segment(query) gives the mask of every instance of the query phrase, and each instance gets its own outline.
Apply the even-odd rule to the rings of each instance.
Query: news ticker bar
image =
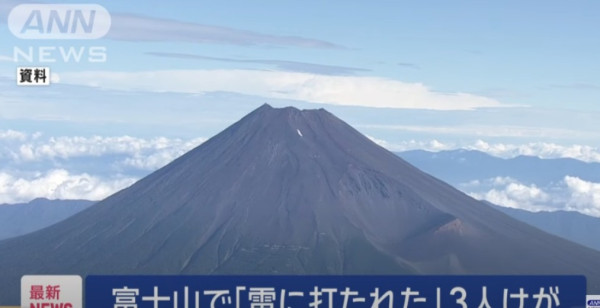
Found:
[[[121,276],[87,276],[84,290],[81,276],[24,276],[21,281],[21,308],[79,308],[83,306],[83,295],[85,291],[85,308],[103,307],[124,308],[197,308],[236,307],[284,308],[383,307],[421,307],[425,308],[460,307],[600,307],[600,296],[586,296],[586,278],[581,276],[286,276]]]
[[[390,307],[421,307],[428,308],[451,307],[586,307],[586,280],[584,276],[87,276],[85,288],[85,308],[115,307],[120,308],[142,308],[171,307],[176,308],[227,307],[309,308]]]

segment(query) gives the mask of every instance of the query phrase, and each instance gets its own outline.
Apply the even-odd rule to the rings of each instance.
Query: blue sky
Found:
[[[215,2],[99,1],[112,14],[112,29],[104,39],[91,41],[25,40],[13,37],[5,23],[0,24],[1,55],[0,72],[13,100],[30,102],[5,104],[0,116],[11,120],[38,121],[39,130],[51,129],[39,119],[61,120],[65,127],[72,122],[123,122],[130,119],[130,112],[145,112],[130,101],[130,92],[136,92],[140,100],[155,101],[156,91],[172,95],[163,99],[186,103],[166,110],[159,102],[148,108],[175,118],[186,118],[197,122],[195,111],[206,113],[205,106],[194,105],[195,99],[228,111],[232,108],[240,112],[212,112],[221,122],[211,130],[185,129],[162,130],[167,135],[199,134],[207,138],[265,101],[275,104],[291,104],[308,108],[323,104],[368,134],[393,143],[408,138],[431,138],[460,143],[481,138],[479,126],[489,124],[485,131],[504,126],[506,134],[494,133],[487,136],[502,142],[532,142],[539,141],[596,146],[598,141],[592,133],[600,128],[595,119],[600,112],[600,60],[600,41],[595,33],[600,23],[596,17],[600,4],[594,1],[527,1],[480,2],[470,1],[411,3],[383,0],[374,5],[366,1],[263,1],[249,5],[242,1]],[[104,63],[72,62],[51,64],[52,70],[62,81],[50,89],[18,89],[13,83],[15,63],[11,60],[15,48],[25,49],[38,46],[77,47],[101,46],[106,48],[108,60]],[[397,127],[421,123],[424,127],[462,125],[461,133],[477,127],[473,134],[434,131],[426,136],[414,134],[415,129],[398,131]],[[96,116],[105,105],[94,100],[106,101],[105,95],[116,107],[104,119]],[[154,112],[144,116],[147,125],[170,125],[168,118],[156,118]],[[4,0],[0,9],[5,22],[9,11],[21,1]],[[118,129],[129,134],[157,134],[132,125]],[[90,101],[74,110],[72,92]],[[360,117],[363,108],[379,107],[369,119]],[[366,128],[385,124],[397,129],[375,131]],[[93,135],[94,129],[87,125],[79,129]],[[213,93],[227,93],[227,99],[214,98]],[[531,129],[555,133],[531,133]],[[403,120],[408,113],[413,113],[408,122]],[[189,76],[186,81],[179,80],[184,73]]]
[[[107,36],[121,39],[83,43],[108,46],[109,62],[102,64],[54,65],[60,70],[111,70],[128,71],[178,69],[289,69],[291,65],[281,67],[268,61],[293,62],[298,70],[302,63],[354,68],[341,72],[361,76],[375,76],[410,83],[422,83],[433,91],[470,93],[493,98],[505,104],[587,111],[599,111],[597,101],[600,94],[599,60],[600,41],[596,34],[600,22],[597,17],[600,5],[597,1],[512,1],[492,2],[470,1],[436,1],[424,3],[410,3],[398,1],[379,1],[376,6],[367,1],[262,1],[248,5],[243,1],[209,2],[169,1],[103,1],[98,3],[106,7],[114,17],[114,32]],[[190,34],[187,39],[175,38],[171,40],[151,31],[145,31],[146,41],[131,41],[136,33],[134,19],[129,25],[123,15],[131,15],[150,23],[155,19],[162,19],[174,33]],[[203,42],[198,31],[179,31],[177,22],[229,29],[229,34],[239,35],[228,39],[225,35]],[[0,36],[3,42],[0,52],[10,58],[14,45],[29,46],[33,44],[14,38],[3,24]],[[199,58],[156,57],[157,54],[185,54]],[[11,0],[5,0],[5,6],[10,8]],[[299,39],[286,41],[291,35]],[[4,63],[5,68],[15,65]]]
[[[600,103],[600,39],[597,34],[600,25],[598,1],[376,1],[253,1],[251,5],[246,1],[64,1],[60,3],[93,3],[103,5],[111,14],[113,24],[108,35],[98,40],[27,40],[14,37],[7,25],[9,11],[24,1],[2,0],[0,8],[0,158],[7,165],[0,172],[0,193],[2,189],[2,178],[28,181],[56,175],[51,171],[64,170],[69,176],[85,174],[101,183],[127,183],[215,134],[265,102],[278,106],[292,105],[302,108],[327,108],[383,146],[396,151],[418,148],[433,150],[471,148],[506,157],[524,154],[545,157],[571,157],[587,161],[600,161]],[[13,50],[41,46],[87,48],[94,46],[106,48],[106,63],[76,62],[43,64],[23,62],[14,63]],[[46,88],[24,88],[15,86],[15,66],[50,66],[57,82]],[[99,159],[116,167],[110,175],[68,164],[73,158]],[[107,147],[106,142],[129,143],[135,137],[135,148]],[[138,164],[144,156],[156,158],[154,163]]]

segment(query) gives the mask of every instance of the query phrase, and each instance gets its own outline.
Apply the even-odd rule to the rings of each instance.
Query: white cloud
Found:
[[[581,212],[581,213],[593,216],[600,217],[600,183],[596,183],[585,181],[577,177],[565,176],[564,181],[570,192],[570,199],[567,205],[569,210],[573,210]]]
[[[459,185],[464,191],[472,197],[481,200],[485,200],[494,204],[502,206],[536,212],[539,211],[555,211],[559,210],[570,211],[575,211],[589,216],[600,217],[600,183],[589,182],[573,176],[565,176],[562,182],[542,189],[534,184],[528,185],[510,177],[497,177],[484,180],[476,180],[465,183]]]
[[[171,144],[167,147],[160,149],[156,151],[143,154],[139,153],[136,153],[122,162],[123,165],[145,170],[155,170],[164,166],[187,152],[205,141],[204,137],[186,142],[183,142],[179,140],[173,144]]]
[[[503,176],[498,176],[488,180],[491,181],[493,185],[498,186],[506,186],[512,183],[514,183],[518,182],[517,180],[507,176],[501,177]]]
[[[28,133],[12,130],[0,131],[0,158],[4,165],[0,166],[0,203],[11,202],[25,202],[37,197],[58,198],[82,198],[98,200],[128,185],[148,171],[156,170],[205,141],[203,137],[189,140],[159,137],[146,139],[127,136],[116,136],[110,137],[94,136],[88,137],[72,136],[47,137],[39,133]],[[585,214],[600,216],[600,184],[587,182],[575,177],[566,177],[562,183],[556,183],[551,187],[541,187],[528,183],[522,183],[512,177],[496,177],[487,179],[476,179],[459,187],[475,198],[487,200],[500,205],[534,211],[545,210],[575,210]],[[598,149],[579,145],[567,146],[543,143],[516,145],[496,143],[490,144],[480,140],[463,148],[483,150],[491,154],[507,157],[524,154],[562,157],[568,155],[577,158],[597,159]],[[459,144],[444,142],[435,139],[428,141],[410,140],[395,144],[369,136],[371,140],[391,150],[398,151],[417,149],[436,151],[461,148]],[[117,178],[111,178],[114,171],[127,173]],[[89,169],[84,166],[107,166]],[[41,171],[40,173],[26,173],[32,170]]]
[[[21,162],[49,160],[57,158],[66,159],[78,157],[99,157],[114,154],[121,154],[129,156],[120,164],[127,166],[148,170],[153,170],[163,166],[174,159],[202,143],[206,139],[200,138],[190,140],[172,139],[161,137],[150,139],[137,138],[128,136],[108,137],[95,136],[91,137],[54,137],[44,140],[40,140],[39,135],[32,135],[32,139],[19,145],[18,149],[11,150],[11,156],[16,160]]]
[[[395,151],[399,152],[411,150],[425,150],[435,152],[437,151],[450,150],[454,148],[454,144],[444,143],[439,141],[435,139],[428,141],[421,141],[413,140],[403,141],[399,143],[391,143],[385,140],[376,138],[372,136],[366,135],[370,140],[383,147],[391,151]]]
[[[368,135],[366,135],[371,141],[377,144],[382,147],[387,149],[391,151],[397,150],[402,147],[401,146],[393,144],[390,143],[385,140],[376,138]]]
[[[462,189],[466,190],[470,188],[477,188],[482,185],[482,182],[480,180],[474,179],[476,180],[471,180],[467,182],[457,184],[459,185],[457,186],[464,188]]]
[[[10,141],[23,141],[27,139],[29,135],[23,132],[12,130],[8,130],[4,131],[0,130],[0,141],[5,141],[3,140]]]
[[[506,125],[464,125],[442,126],[427,126],[405,125],[379,125],[367,124],[365,125],[357,125],[356,128],[382,129],[387,130],[393,130],[441,135],[459,135],[481,137],[501,137],[524,138],[566,138],[571,137],[575,134],[580,135],[587,135],[595,137],[595,132],[589,132],[587,133],[579,131],[566,129],[558,129],[547,127],[508,126]]]
[[[370,136],[367,136],[373,141],[383,147],[391,151],[395,151],[424,150],[434,152],[460,149],[481,151],[490,155],[502,158],[513,158],[521,155],[538,157],[543,159],[566,158],[570,158],[580,160],[586,162],[596,162],[600,163],[600,147],[576,144],[568,145],[562,145],[554,143],[540,142],[536,142],[520,144],[498,143],[490,143],[480,140],[470,143],[463,143],[445,142],[434,139],[429,141],[417,140],[400,141],[396,143]]]
[[[80,199],[99,200],[133,183],[140,176],[140,172],[131,172],[137,175],[107,175],[114,172],[99,172],[105,175],[98,175],[97,164],[102,164],[101,169],[109,170],[115,166],[120,170],[129,170],[120,167],[128,167],[148,171],[153,171],[165,165],[186,152],[204,142],[204,138],[185,140],[175,138],[171,139],[162,137],[146,139],[127,136],[107,137],[96,136],[88,137],[71,137],[67,136],[43,138],[41,133],[28,134],[22,131],[0,131],[0,157],[5,165],[0,166],[0,204],[7,203],[27,202],[35,198],[42,197],[52,199]],[[85,165],[94,166],[92,173],[81,171],[82,165],[85,170]],[[83,165],[77,162],[77,158],[84,158]],[[41,172],[30,171],[33,167]]]
[[[87,174],[71,174],[67,171],[62,169],[55,169],[42,174],[36,174],[29,177],[18,177],[5,172],[0,172],[0,204],[7,203],[14,203],[27,202],[33,199],[41,197],[51,199],[77,199],[100,200],[119,190],[120,190],[134,183],[136,179],[128,178],[103,179]]]
[[[301,72],[328,75],[353,75],[359,72],[367,72],[371,70],[361,68],[344,66],[330,65],[305,62],[264,59],[241,59],[205,56],[196,54],[165,52],[147,52],[144,54],[161,57],[192,60],[215,61],[230,63],[246,63],[259,64],[271,66],[276,69],[282,71]]]
[[[550,195],[535,185],[536,184],[528,185],[520,183],[509,178],[502,178],[498,177],[493,179],[494,184],[500,186],[483,193],[470,193],[471,196],[477,199],[489,201],[491,203],[507,207],[527,210],[531,211],[550,210],[557,210],[553,207],[547,205],[550,199]]]
[[[490,98],[464,93],[442,93],[433,91],[421,83],[407,83],[395,80],[376,77],[334,76],[292,72],[241,70],[167,70],[163,71],[129,72],[96,71],[61,73],[61,83],[82,85],[117,90],[159,92],[199,93],[219,91],[233,92],[270,98],[299,100],[317,103],[352,106],[362,106],[382,108],[399,108],[445,110],[470,110],[478,108],[506,106]]]
[[[464,147],[467,149],[482,151],[495,156],[506,158],[516,157],[520,155],[535,156],[542,158],[572,158],[588,162],[600,162],[600,148],[583,145],[572,145],[566,146],[553,143],[538,142],[523,144],[509,144],[501,143],[491,144],[479,139],[475,144]]]
[[[292,36],[275,35],[219,26],[194,23],[139,15],[114,13],[112,17],[112,26],[107,38],[118,40],[132,41],[136,42],[143,41],[162,41],[175,42],[198,43],[204,44],[211,43],[238,45],[244,46],[253,45],[276,46],[288,46],[310,48],[344,48],[332,42],[316,39]]]

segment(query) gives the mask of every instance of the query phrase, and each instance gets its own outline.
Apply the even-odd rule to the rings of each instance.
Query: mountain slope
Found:
[[[588,163],[571,159],[544,159],[521,156],[509,159],[498,158],[478,151],[457,150],[434,152],[417,150],[397,153],[402,158],[435,176],[446,181],[456,187],[462,188],[465,193],[475,193],[482,195],[492,189],[503,191],[505,183],[497,186],[493,183],[496,178],[507,178],[517,183],[527,183],[524,185],[534,185],[543,191],[550,193],[550,197],[546,201],[536,200],[536,204],[543,205],[549,209],[563,208],[568,201],[570,192],[567,185],[561,184],[566,176],[572,176],[594,182],[600,181],[600,163]],[[501,211],[512,217],[550,233],[580,244],[600,251],[600,239],[597,235],[600,231],[600,218],[588,216],[575,212],[559,211],[533,212],[503,207],[496,207]]]
[[[29,233],[46,227],[61,221],[90,206],[95,202],[84,200],[58,200],[36,199],[28,203],[21,204],[0,205],[0,240],[9,238]]]
[[[587,274],[591,288],[599,289],[600,253],[547,234],[486,206],[410,165],[392,153],[378,146],[342,121],[324,110],[275,109],[264,105],[210,140],[128,188],[117,193],[59,224],[25,236],[0,242],[0,258],[2,265],[0,297],[15,300],[19,290],[12,285],[23,273],[125,274],[129,273],[180,274],[275,274],[284,273],[303,274],[418,273]]]
[[[498,210],[514,218],[536,227],[544,231],[591,248],[600,251],[600,239],[597,237],[600,232],[600,218],[593,217],[581,214],[577,212],[562,211],[548,212],[531,212],[523,210],[498,206],[493,206]]]
[[[462,149],[436,152],[432,152],[421,150],[414,150],[396,153],[401,157],[422,170],[432,174],[441,179],[453,184],[459,184],[478,179],[480,180],[497,177],[510,177],[528,183],[535,183],[541,187],[553,183],[562,181],[566,175],[575,176],[593,182],[600,182],[600,163],[590,163],[568,158],[543,159],[531,156],[519,156],[507,159],[495,157],[479,151]]]

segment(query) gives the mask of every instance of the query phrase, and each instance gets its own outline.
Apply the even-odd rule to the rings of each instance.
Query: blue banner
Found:
[[[459,307],[491,308],[534,307],[540,308],[557,307],[585,307],[586,293],[586,280],[584,276],[88,276],[85,285],[85,308],[218,308],[222,307],[243,308],[352,308],[370,307],[395,308],[420,307],[424,308]]]

